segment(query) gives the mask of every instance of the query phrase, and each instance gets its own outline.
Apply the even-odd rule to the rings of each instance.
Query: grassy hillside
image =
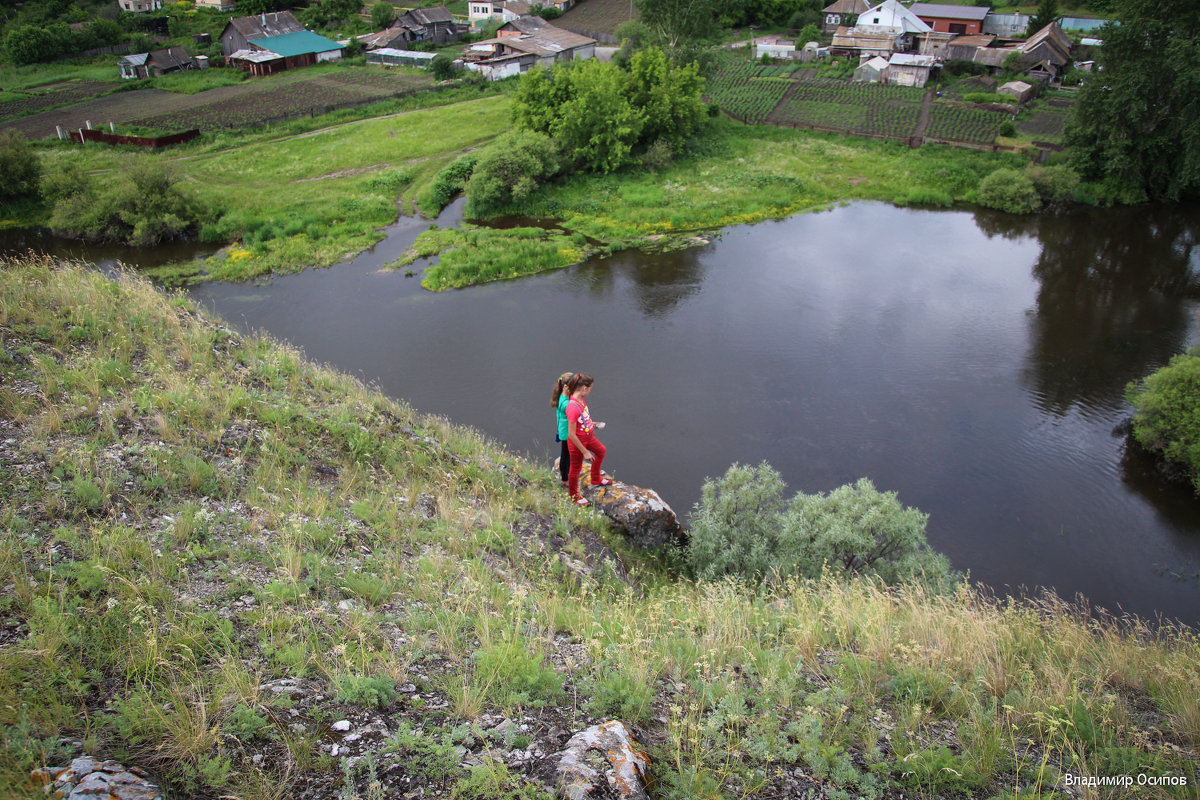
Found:
[[[963,585],[949,597],[855,582],[787,583],[756,591],[730,583],[694,584],[624,549],[602,519],[567,502],[546,468],[521,461],[475,433],[414,411],[270,341],[242,336],[189,303],[126,274],[115,281],[76,266],[29,258],[0,265],[0,797],[41,797],[27,771],[86,752],[145,767],[178,798],[382,797],[542,798],[529,767],[590,721],[616,716],[633,725],[654,759],[655,798],[1060,796],[1068,776],[1180,776],[1189,786],[1075,791],[1074,796],[1195,797],[1200,743],[1200,642],[1193,631],[1093,620],[1050,598],[1036,605],[994,601]]]

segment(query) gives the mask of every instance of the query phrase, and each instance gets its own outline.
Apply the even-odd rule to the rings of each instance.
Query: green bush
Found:
[[[1025,170],[1044,205],[1062,204],[1073,200],[1079,187],[1080,180],[1078,175],[1069,166],[1056,166],[1044,167],[1031,165]]]
[[[1005,137],[1016,137],[1017,131],[1015,124],[1012,120],[1005,120],[1000,126],[998,130],[999,135]]]
[[[983,206],[1015,214],[1025,214],[1032,213],[1040,209],[1042,204],[1041,199],[1030,177],[1020,170],[1008,168],[1002,168],[994,171],[983,179],[980,183],[977,195],[978,202]]]
[[[453,58],[447,54],[443,53],[438,53],[430,62],[430,69],[435,79],[439,81],[449,80],[455,77],[456,71]]]
[[[694,577],[710,579],[733,575],[759,581],[772,576],[817,577],[828,570],[842,575],[871,574],[891,584],[924,577],[934,583],[944,582],[950,574],[948,561],[929,547],[925,537],[926,515],[916,509],[902,507],[894,492],[880,493],[867,478],[825,494],[796,494],[790,502],[783,499],[784,484],[779,474],[765,462],[756,468],[733,464],[721,479],[705,481],[701,498],[691,518],[691,536],[684,558]]]
[[[17,131],[10,129],[0,133],[0,203],[37,194],[41,173],[41,167],[37,154],[30,149],[24,137]]]
[[[211,215],[201,203],[180,187],[177,180],[164,164],[136,159],[118,174],[96,179],[86,175],[72,164],[61,165],[44,176],[42,187],[43,198],[54,205],[49,226],[59,235],[91,241],[119,242],[137,246],[151,246],[167,240],[184,237],[196,231]]]
[[[501,136],[481,154],[466,186],[469,218],[482,216],[532,195],[542,183],[554,177],[560,169],[559,151],[555,141],[545,134],[526,131],[513,131]]]
[[[454,199],[466,186],[473,172],[477,159],[476,154],[469,154],[460,157],[441,170],[436,176],[431,187],[427,191],[422,203],[428,210],[437,213]]]
[[[1129,384],[1126,391],[1128,401],[1134,408],[1132,435],[1143,447],[1185,467],[1188,471],[1195,488],[1200,492],[1200,347],[1194,347],[1186,353],[1173,357],[1168,364],[1142,380]]]

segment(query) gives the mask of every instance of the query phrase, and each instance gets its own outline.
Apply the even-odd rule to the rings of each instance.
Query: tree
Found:
[[[72,32],[65,23],[57,23],[47,26],[25,25],[9,30],[4,39],[4,49],[9,59],[16,65],[24,65],[47,61],[70,51],[72,43]]]
[[[371,21],[372,25],[375,29],[382,30],[390,27],[396,18],[396,10],[391,4],[382,0],[371,5]]]
[[[783,499],[784,484],[778,473],[766,463],[754,468],[734,464],[719,481],[707,480],[691,520],[691,534],[685,558],[694,576],[707,579],[736,576],[757,580],[779,577],[818,577],[828,572],[838,575],[871,574],[890,584],[922,578],[938,583],[950,576],[948,561],[929,547],[924,533],[928,517],[917,509],[902,507],[895,492],[879,492],[867,478],[824,494],[797,493],[789,502]]]
[[[644,122],[640,137],[648,145],[661,140],[677,150],[706,118],[707,109],[701,98],[704,83],[695,64],[672,68],[661,50],[654,48],[639,52],[631,59],[628,95],[633,106],[641,112]]]
[[[1117,22],[1105,25],[1097,35],[1105,41],[1099,56],[1100,70],[1084,84],[1067,128],[1066,141],[1071,150],[1071,164],[1086,179],[1101,180],[1113,194],[1132,201],[1141,198],[1179,200],[1200,195],[1200,65],[1200,5],[1193,0],[1114,0]]]
[[[680,145],[703,121],[706,109],[700,98],[704,83],[695,65],[672,67],[661,50],[649,48],[633,55],[628,73],[615,64],[592,60],[557,66],[551,70],[535,69],[523,74],[515,94],[513,118],[516,128],[549,134],[560,144],[564,158],[585,170],[608,173],[631,162],[635,154],[661,141],[667,149]]]
[[[720,30],[718,15],[721,9],[717,0],[637,0],[639,16],[651,33],[654,43],[659,46],[674,60],[696,44],[706,42],[716,37]]]
[[[1048,25],[1058,20],[1059,16],[1058,0],[1040,0],[1039,4],[1035,13],[1031,19],[1027,30],[1031,34],[1036,33]]]
[[[15,130],[9,129],[0,133],[0,203],[37,194],[41,172],[41,167],[37,155],[28,145],[24,137]]]
[[[287,0],[238,0],[237,5],[237,13],[240,15],[252,15],[272,12],[282,10],[291,4]]]

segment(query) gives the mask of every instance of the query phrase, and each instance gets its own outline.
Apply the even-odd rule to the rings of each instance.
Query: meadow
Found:
[[[653,797],[677,800],[770,797],[1048,798],[1072,797],[1194,798],[1200,760],[1200,642],[1194,630],[1098,616],[1048,596],[1038,601],[998,599],[965,583],[942,595],[915,584],[888,588],[865,580],[695,582],[675,571],[671,555],[634,552],[602,517],[568,503],[548,469],[515,456],[475,432],[420,414],[271,340],[244,336],[190,303],[126,272],[113,279],[77,265],[28,256],[0,264],[0,797],[43,797],[29,771],[86,753],[143,767],[175,796],[247,798],[420,796],[464,800],[546,800],[532,767],[583,725],[617,716],[632,726],[652,757]],[[1185,784],[1080,789],[1078,780],[1125,775]]]

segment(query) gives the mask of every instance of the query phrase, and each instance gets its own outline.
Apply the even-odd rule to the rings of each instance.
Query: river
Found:
[[[203,284],[191,294],[231,322],[293,342],[314,359],[354,374],[421,409],[476,427],[511,448],[548,464],[557,450],[549,391],[561,371],[587,371],[597,379],[589,402],[610,453],[606,467],[619,479],[655,488],[685,517],[707,477],[721,475],[731,463],[771,462],[794,491],[822,492],[864,476],[930,515],[927,538],[960,569],[1001,593],[1051,587],[1068,600],[1080,595],[1111,611],[1200,622],[1200,500],[1189,488],[1167,485],[1154,476],[1154,463],[1126,449],[1124,387],[1200,340],[1200,214],[1196,208],[1087,209],[1026,219],[984,212],[912,210],[858,202],[828,211],[726,230],[706,246],[665,254],[627,253],[549,274],[435,295],[419,288],[419,278],[382,270],[427,223],[406,218],[373,250],[342,266],[272,279],[263,285]],[[456,204],[438,222],[454,225],[460,210]]]

